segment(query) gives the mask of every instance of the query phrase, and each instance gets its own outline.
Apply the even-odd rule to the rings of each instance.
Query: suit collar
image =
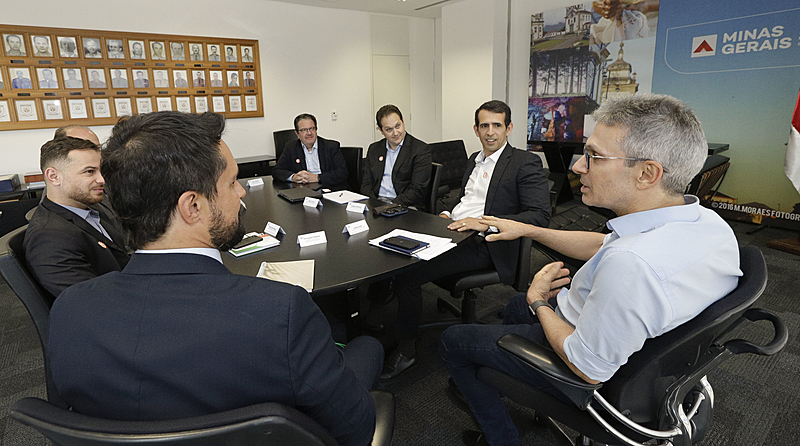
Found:
[[[112,247],[125,253],[123,235],[118,233],[115,229],[115,225],[111,221],[114,217],[107,212],[104,206],[100,205],[94,205],[89,207],[99,212],[105,228],[113,238],[119,239],[119,243],[115,240],[110,240],[98,231],[85,220],[73,212],[51,201],[48,197],[44,197],[40,203],[44,208],[53,213],[70,222],[83,231]]]
[[[502,177],[509,163],[515,149],[508,143],[507,143],[502,152],[493,171],[489,187],[487,191],[487,194],[485,206],[485,213],[490,214],[491,203],[493,203],[498,190],[497,185]]]
[[[124,274],[145,275],[199,274],[231,275],[232,274],[225,266],[214,259],[204,255],[183,253],[153,254],[148,254],[136,252],[131,256],[130,260],[123,270]]]

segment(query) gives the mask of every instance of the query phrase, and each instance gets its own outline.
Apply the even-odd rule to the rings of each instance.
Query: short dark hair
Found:
[[[54,139],[64,138],[68,137],[67,133],[69,129],[76,128],[82,128],[90,131],[89,127],[75,124],[70,124],[72,125],[67,125],[59,128],[55,131],[54,135]]]
[[[299,129],[298,125],[300,120],[311,120],[314,122],[314,126],[317,127],[317,121],[315,117],[316,116],[310,115],[312,114],[303,113],[294,118],[294,127],[295,131],[299,131]]]
[[[482,104],[475,112],[475,116],[474,118],[476,128],[479,124],[479,120],[478,115],[481,110],[485,110],[494,113],[504,113],[505,115],[504,123],[506,128],[511,122],[511,110],[509,106],[502,101],[496,100],[492,100]]]
[[[403,121],[403,117],[401,112],[397,106],[390,104],[388,104],[383,106],[377,111],[376,115],[376,119],[377,127],[381,128],[382,124],[381,123],[382,119],[386,117],[391,114],[397,114],[401,121]]]
[[[43,174],[47,167],[51,167],[56,163],[66,160],[72,150],[91,150],[100,151],[99,147],[91,141],[72,137],[63,136],[55,138],[45,143],[40,150],[40,167]]]
[[[101,170],[106,181],[106,192],[128,236],[128,246],[132,249],[139,249],[150,243],[158,240],[168,228],[180,196],[187,191],[197,191],[212,201],[217,194],[216,183],[228,164],[220,153],[219,145],[225,126],[225,117],[214,113],[192,114],[168,111],[129,116],[116,124],[104,150]]]

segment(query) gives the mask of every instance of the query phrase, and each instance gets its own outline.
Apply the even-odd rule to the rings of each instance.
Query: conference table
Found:
[[[345,291],[348,319],[346,323],[348,340],[359,334],[359,302],[355,287],[389,278],[415,267],[425,267],[419,263],[425,261],[379,248],[368,244],[369,240],[383,235],[397,228],[430,235],[450,238],[457,244],[474,235],[473,231],[458,232],[446,229],[450,220],[420,211],[411,210],[405,214],[390,218],[372,215],[372,209],[387,203],[371,199],[359,202],[367,204],[368,211],[362,214],[346,211],[346,206],[324,199],[319,200],[323,204],[316,208],[304,206],[302,202],[292,203],[278,196],[277,192],[297,185],[280,181],[273,182],[272,176],[261,177],[264,185],[249,187],[247,178],[239,180],[248,193],[242,200],[247,208],[240,210],[241,219],[247,232],[264,232],[268,221],[278,225],[286,232],[277,236],[281,242],[280,246],[239,257],[226,252],[222,255],[224,264],[234,273],[255,276],[262,262],[276,262],[315,259],[314,284],[310,295],[315,299]],[[297,242],[297,236],[324,230],[328,243],[301,248]],[[345,225],[362,219],[366,220],[370,230],[350,236],[343,232]]]

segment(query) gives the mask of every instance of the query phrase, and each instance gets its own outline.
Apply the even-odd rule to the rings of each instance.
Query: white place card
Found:
[[[369,227],[366,220],[358,220],[360,221],[353,222],[346,225],[345,226],[342,232],[347,233],[352,236],[356,234],[368,231]]]
[[[44,111],[45,119],[48,120],[59,120],[64,119],[62,108],[62,103],[60,99],[55,100],[42,100],[42,106]]]
[[[327,242],[326,236],[324,231],[320,231],[312,233],[298,235],[297,242],[301,248],[311,246],[328,243]]]
[[[17,114],[17,119],[20,121],[34,121],[38,120],[36,108],[35,101],[31,100],[16,100],[15,103]]]
[[[306,197],[303,202],[303,206],[307,207],[316,208],[320,206],[321,202],[319,199],[311,197]]]
[[[348,202],[346,209],[347,212],[362,213],[362,214],[367,211],[367,209],[366,204],[362,203],[350,202]]]
[[[284,234],[286,233],[280,226],[272,222],[268,222],[264,230],[264,232],[271,236],[276,237],[278,233]]]
[[[2,100],[4,101],[0,101],[0,122],[9,122],[12,120],[11,119],[8,106],[8,101]]]
[[[92,100],[92,104],[95,118],[111,118],[111,112],[109,104],[109,100],[106,98],[96,98]]]
[[[84,99],[68,99],[68,104],[70,116],[71,119],[84,119],[88,118],[88,115],[86,107],[86,103]]]
[[[247,186],[251,188],[253,187],[257,187],[265,185],[264,184],[264,182],[262,178],[255,178],[253,179],[249,179],[247,182]]]

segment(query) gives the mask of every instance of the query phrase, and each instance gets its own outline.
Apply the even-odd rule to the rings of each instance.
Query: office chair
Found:
[[[275,147],[276,160],[279,160],[282,154],[284,149],[287,142],[291,141],[298,140],[297,136],[294,129],[289,129],[285,130],[273,131],[273,136]]]
[[[363,153],[363,148],[359,147],[340,147],[341,152],[345,160],[346,166],[348,170],[347,189],[353,192],[360,193],[362,175]]]
[[[437,307],[440,312],[446,310],[458,318],[423,324],[419,328],[439,328],[460,323],[475,323],[479,321],[476,309],[477,296],[473,289],[501,283],[498,272],[494,269],[486,269],[457,274],[434,281],[437,286],[449,291],[451,296],[456,299],[462,299],[460,308],[441,298],[437,299]],[[518,292],[526,292],[531,278],[530,271],[531,247],[531,240],[527,238],[520,238],[519,243],[519,249],[517,269],[513,286]]]
[[[763,256],[757,247],[743,246],[740,252],[740,267],[744,274],[740,279],[737,288],[686,323],[660,336],[646,341],[641,350],[633,354],[608,382],[595,385],[587,383],[573,373],[555,352],[515,334],[506,335],[498,341],[498,346],[536,369],[570,402],[554,397],[504,373],[487,367],[480,367],[475,375],[513,400],[536,411],[537,420],[548,426],[561,444],[573,444],[556,421],[581,434],[575,444],[589,445],[593,442],[634,445],[653,440],[676,446],[684,446],[700,441],[709,427],[714,403],[714,394],[706,375],[724,361],[736,354],[774,355],[782,349],[788,340],[788,331],[781,318],[769,311],[751,307],[764,291],[767,281],[767,270]],[[745,322],[769,321],[775,329],[773,339],[765,345],[758,345],[742,339],[729,340],[733,330]]]
[[[730,165],[728,157],[721,155],[710,155],[707,158],[701,171],[692,180],[686,189],[686,193],[698,196],[702,204],[707,204],[713,199],[722,183]],[[704,198],[710,194],[709,199]]]
[[[58,446],[98,446],[127,445],[214,446],[218,445],[237,446],[282,445],[337,446],[335,439],[316,422],[297,410],[279,403],[263,403],[214,414],[181,419],[160,421],[127,421],[107,420],[79,414],[56,406],[38,398],[25,398],[13,404],[10,411],[12,417],[23,424],[33,427]],[[390,446],[394,423],[395,397],[387,391],[376,390],[371,391],[377,410],[376,428],[371,445],[380,446]]]
[[[432,161],[430,181],[423,193],[423,197],[425,201],[425,206],[427,213],[436,214],[436,205],[439,194],[439,187],[443,170],[443,165]]]
[[[439,197],[444,197],[450,195],[452,191],[457,196],[460,192],[462,178],[467,168],[468,158],[465,146],[463,140],[454,140],[429,144],[432,156],[432,161],[442,165],[442,172],[439,190],[437,193]]]
[[[55,298],[48,292],[42,288],[27,269],[23,244],[27,226],[26,225],[7,234],[0,239],[0,273],[14,293],[23,304],[31,317],[38,334],[43,355],[45,371],[48,400],[61,406],[66,407],[55,391],[47,364],[47,352],[49,312]]]

